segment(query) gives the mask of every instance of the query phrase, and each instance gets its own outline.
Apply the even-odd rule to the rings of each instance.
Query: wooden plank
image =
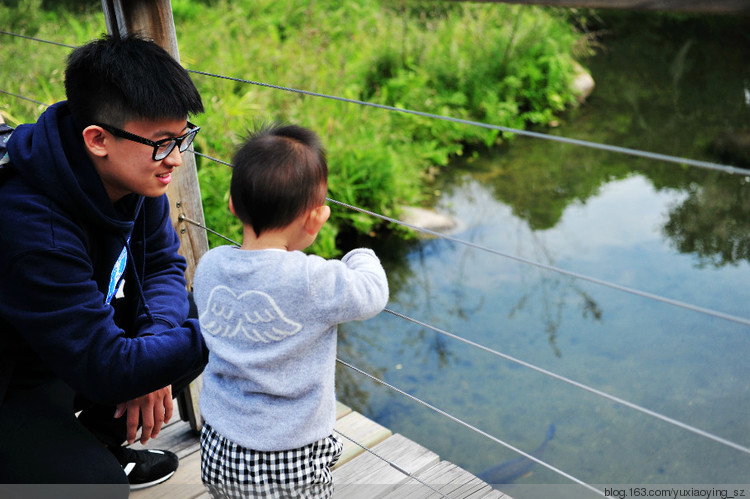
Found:
[[[423,472],[439,462],[439,456],[432,451],[408,439],[400,434],[395,434],[370,449],[373,452],[366,452],[339,467],[333,472],[338,483],[399,483],[408,479],[408,475]],[[388,462],[395,464],[409,473],[406,474],[392,466]]]
[[[473,499],[486,498],[491,499],[510,498],[501,492],[495,489],[465,470],[452,463],[446,461],[442,461],[435,466],[417,475],[424,484],[415,480],[411,480],[382,497],[390,499],[430,499],[448,496],[452,499]]]
[[[507,496],[500,491],[493,489],[490,485],[463,469],[452,463],[444,461],[439,464],[441,465],[429,470],[429,474],[425,474],[424,479],[427,483],[437,484],[436,488],[442,492],[447,488],[450,492],[451,496],[457,499],[464,498],[473,498],[477,497],[488,498],[502,498]],[[435,497],[435,495],[431,495],[428,497]]]
[[[392,435],[388,429],[372,421],[343,404],[338,403],[336,428],[373,451],[367,452],[344,437],[344,454],[334,469],[334,499],[363,499],[386,497],[393,499],[412,498],[433,499],[447,495],[454,499],[511,499],[454,464],[440,460],[437,454],[399,434]],[[163,484],[130,493],[132,499],[211,499],[200,479],[200,456],[198,435],[187,422],[176,419],[164,428],[157,439],[150,441],[144,446],[136,442],[132,448],[154,448],[169,449],[177,453],[181,464],[174,476]],[[412,478],[409,474],[427,483],[429,487]],[[399,470],[390,463],[404,470]]]
[[[413,475],[428,469],[439,462],[439,456],[433,452],[399,434],[395,434],[372,448],[372,452],[365,452],[334,470],[334,498],[358,499],[379,496],[392,490],[400,484],[409,480],[409,474]],[[397,469],[388,463],[393,463],[404,471]]]
[[[335,431],[340,431],[342,438],[344,448],[340,459],[336,466],[340,466],[365,451],[360,446],[352,442],[349,438],[370,449],[390,436],[392,431],[368,419],[359,413],[352,412],[337,420],[335,427]]]
[[[337,410],[336,417],[337,420],[343,417],[352,412],[352,409],[344,404],[338,401],[336,402],[337,406]]]
[[[491,3],[507,3],[523,5],[535,5],[561,7],[607,9],[664,11],[721,14],[737,14],[750,15],[750,2],[746,0],[467,0],[472,2]],[[468,1],[466,0],[452,0],[456,1]]]

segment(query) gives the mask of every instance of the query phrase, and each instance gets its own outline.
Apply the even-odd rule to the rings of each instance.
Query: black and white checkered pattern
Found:
[[[242,447],[220,435],[209,425],[205,422],[201,434],[201,478],[213,498],[236,498],[257,497],[280,498],[331,498],[333,491],[333,480],[331,468],[341,456],[343,445],[334,435],[325,438],[298,449],[279,451],[258,451]]]

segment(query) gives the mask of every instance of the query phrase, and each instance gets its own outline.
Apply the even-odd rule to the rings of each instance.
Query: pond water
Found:
[[[518,136],[501,147],[454,162],[443,177],[436,209],[454,215],[463,225],[452,237],[494,250],[488,251],[443,239],[380,242],[376,250],[384,258],[393,292],[387,308],[749,448],[750,442],[750,327],[576,278],[497,254],[502,253],[739,317],[750,318],[750,184],[745,176],[698,169]],[[338,357],[526,452],[540,446],[551,423],[556,430],[541,459],[584,482],[606,486],[617,484],[750,484],[750,455],[504,359],[385,312],[368,321],[341,326]],[[711,24],[690,20],[654,22],[647,14],[626,19],[629,30],[609,26],[595,57],[587,63],[598,85],[587,104],[563,117],[552,134],[734,165],[742,159],[723,155],[712,145],[738,132],[750,133],[750,46],[733,21]],[[337,372],[339,398],[364,414],[477,474],[518,454],[341,365]],[[537,465],[502,489],[515,498],[540,497],[531,484],[571,484],[570,480]],[[572,486],[570,497],[583,497],[581,486]]]

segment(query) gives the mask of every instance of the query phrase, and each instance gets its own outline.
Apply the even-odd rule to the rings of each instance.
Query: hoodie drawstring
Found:
[[[136,284],[140,299],[146,314],[151,323],[155,323],[155,320],[151,313],[144,294],[141,280],[141,276],[145,274],[145,242],[146,238],[145,223],[141,227],[142,232],[141,236],[141,240],[144,241],[143,250],[144,254],[142,259],[143,261],[143,268],[139,269],[137,268],[135,258],[133,256],[129,238],[124,241],[128,259],[134,270],[133,274],[135,278]]]

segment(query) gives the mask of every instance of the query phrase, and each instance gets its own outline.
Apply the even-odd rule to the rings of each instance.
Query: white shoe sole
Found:
[[[131,484],[130,490],[137,490],[149,487],[160,484],[167,480],[173,476],[175,472],[174,471],[158,479],[151,482],[139,484],[134,484],[136,485]]]

